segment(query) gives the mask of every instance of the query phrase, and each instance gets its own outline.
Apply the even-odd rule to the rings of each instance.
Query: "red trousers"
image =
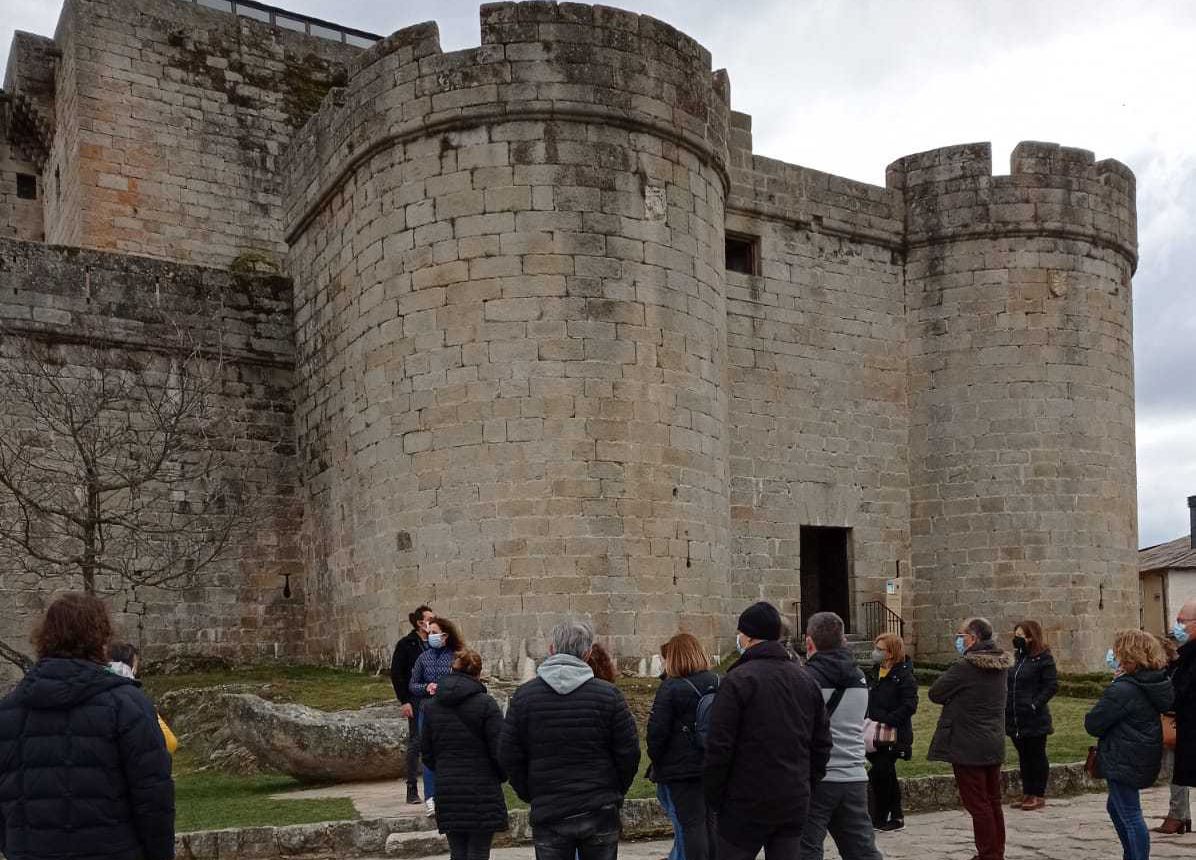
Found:
[[[972,818],[975,843],[979,860],[1004,860],[1006,838],[1000,784],[1000,765],[982,766],[953,765],[954,775],[963,805]]]

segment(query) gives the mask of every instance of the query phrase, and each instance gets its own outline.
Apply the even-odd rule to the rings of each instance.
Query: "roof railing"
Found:
[[[255,0],[181,0],[201,7],[226,12],[281,28],[359,47],[369,47],[383,38],[382,36],[260,3]]]

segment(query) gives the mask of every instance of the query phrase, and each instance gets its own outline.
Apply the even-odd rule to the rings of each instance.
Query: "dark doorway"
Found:
[[[833,611],[843,618],[846,630],[852,631],[851,606],[849,528],[804,526],[800,530],[800,551],[801,627],[804,632],[809,617],[817,612]]]

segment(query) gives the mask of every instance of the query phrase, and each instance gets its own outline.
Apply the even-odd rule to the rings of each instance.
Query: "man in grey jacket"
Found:
[[[825,777],[815,786],[807,820],[802,832],[801,860],[822,860],[825,837],[829,832],[841,856],[853,860],[883,860],[877,849],[868,804],[868,781],[865,763],[865,748],[862,729],[867,710],[869,694],[866,679],[854,662],[846,646],[843,620],[834,612],[819,612],[809,619],[806,633],[807,669],[819,684],[830,716],[830,732],[833,746]]]

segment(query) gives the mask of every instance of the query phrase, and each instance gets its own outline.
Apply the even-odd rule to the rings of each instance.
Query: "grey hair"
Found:
[[[974,636],[978,641],[983,642],[991,641],[993,637],[993,624],[988,620],[981,617],[968,618],[964,625],[964,629]]]
[[[842,646],[844,642],[844,623],[841,617],[833,612],[826,611],[813,614],[808,620],[806,633],[819,651],[828,651]]]
[[[567,654],[584,660],[592,648],[594,637],[593,627],[588,621],[580,620],[570,620],[558,624],[552,631],[551,638],[554,654]]]

